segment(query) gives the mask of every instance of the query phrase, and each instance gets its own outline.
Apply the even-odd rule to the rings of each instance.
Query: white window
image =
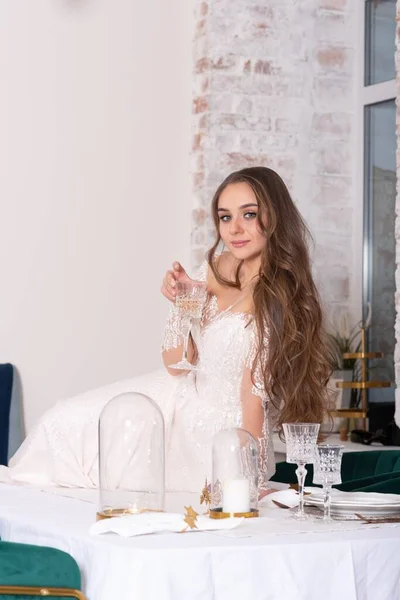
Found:
[[[396,161],[395,52],[396,0],[361,0],[364,4],[363,19],[364,49],[362,65],[363,77],[363,85],[361,90],[363,122],[363,239],[363,313],[365,318],[368,304],[373,312],[368,342],[370,351],[382,351],[386,358],[375,367],[373,378],[394,380],[394,356],[395,338],[394,334],[395,310],[395,233],[394,229],[396,188]],[[370,390],[369,401],[394,401],[394,387],[377,390]]]

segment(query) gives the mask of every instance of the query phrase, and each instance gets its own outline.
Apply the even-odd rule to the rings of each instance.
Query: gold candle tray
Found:
[[[109,518],[124,516],[143,513],[148,512],[164,512],[163,510],[159,510],[146,508],[137,509],[129,508],[113,508],[115,509],[110,508],[102,511],[98,511],[96,514],[96,521]]]
[[[235,513],[223,512],[222,508],[220,509],[210,509],[209,513],[209,517],[213,519],[217,519],[234,518],[232,517],[241,518],[254,518],[259,517],[259,509],[252,509],[248,512]]]

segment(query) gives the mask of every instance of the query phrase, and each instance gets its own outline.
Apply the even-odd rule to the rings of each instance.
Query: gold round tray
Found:
[[[101,520],[109,518],[124,516],[143,513],[148,512],[165,512],[160,510],[144,508],[142,509],[116,508],[114,509],[108,509],[104,511],[98,511],[96,514],[96,521]]]
[[[235,517],[240,518],[244,517],[245,518],[254,518],[259,517],[259,513],[258,509],[252,509],[248,512],[234,513],[225,512],[221,509],[210,509],[209,513],[209,517],[213,519],[222,519]]]

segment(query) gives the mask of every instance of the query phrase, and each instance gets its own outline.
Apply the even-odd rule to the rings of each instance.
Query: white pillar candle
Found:
[[[232,513],[241,513],[250,511],[250,480],[243,478],[237,478],[239,479],[226,480],[223,486],[223,512]]]

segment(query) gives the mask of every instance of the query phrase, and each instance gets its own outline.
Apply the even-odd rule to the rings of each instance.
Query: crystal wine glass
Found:
[[[183,355],[181,360],[177,363],[169,366],[170,368],[186,370],[196,370],[196,367],[189,362],[187,356],[189,338],[192,326],[193,320],[200,320],[203,308],[207,295],[207,283],[196,281],[192,281],[177,282],[175,287],[176,295],[176,307],[181,319],[181,328],[183,336]]]
[[[322,483],[323,487],[324,513],[323,520],[327,522],[331,521],[330,507],[331,505],[331,495],[332,485],[341,483],[341,467],[344,445],[336,445],[322,444],[315,447],[315,470],[314,483]]]
[[[286,443],[286,449],[287,455],[286,459],[288,463],[297,464],[296,474],[298,481],[299,503],[299,509],[295,516],[301,519],[305,519],[304,508],[304,484],[307,471],[305,465],[308,463],[313,463],[315,459],[315,450],[320,424],[312,423],[284,423],[283,427]]]

